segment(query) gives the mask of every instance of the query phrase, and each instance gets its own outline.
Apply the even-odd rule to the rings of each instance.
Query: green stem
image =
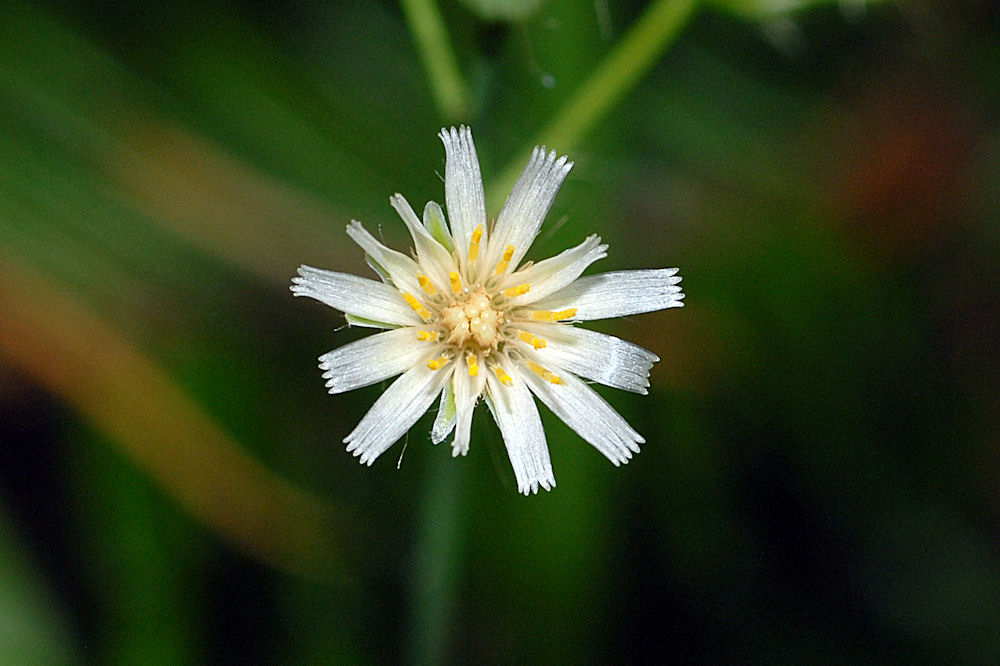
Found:
[[[424,497],[414,559],[414,575],[410,625],[411,631],[409,662],[415,664],[430,664],[443,663],[449,639],[448,630],[451,625],[462,540],[461,512],[462,464],[465,460],[447,460],[448,464],[434,465]]]
[[[457,61],[449,40],[443,19],[438,8],[433,0],[402,0],[401,5],[423,64],[427,71],[434,99],[443,120],[449,122],[461,120],[467,108],[467,98],[465,86],[460,73]]]
[[[514,183],[523,166],[523,156],[531,151],[532,146],[544,143],[556,148],[561,152],[568,152],[575,148],[578,141],[596,125],[636,84],[677,36],[697,4],[697,0],[656,0],[637,21],[630,31],[578,89],[551,121],[539,133],[538,140],[519,153],[512,164],[494,179],[487,201],[501,202]]]

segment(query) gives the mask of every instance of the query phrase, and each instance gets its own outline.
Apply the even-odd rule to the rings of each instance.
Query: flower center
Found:
[[[445,342],[460,348],[469,345],[476,347],[481,351],[491,351],[496,349],[502,339],[499,332],[505,321],[503,311],[494,308],[491,297],[481,288],[468,293],[464,301],[455,302],[441,311],[440,321],[446,330]]]

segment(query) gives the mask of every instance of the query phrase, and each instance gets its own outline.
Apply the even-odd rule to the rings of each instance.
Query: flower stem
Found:
[[[521,170],[524,153],[530,153],[532,146],[544,143],[564,153],[574,149],[578,141],[587,133],[633,88],[666,48],[671,44],[693,12],[698,0],[656,0],[636,22],[629,32],[588,78],[549,123],[539,132],[538,139],[518,154],[513,163],[494,179],[487,201],[503,202],[504,194],[510,190]]]
[[[423,64],[427,72],[435,102],[444,122],[460,121],[467,108],[467,92],[459,70],[457,60],[451,46],[442,16],[434,0],[402,0],[401,5]]]
[[[429,477],[423,501],[414,557],[410,618],[409,663],[418,664],[443,663],[449,639],[448,630],[451,625],[462,540],[460,502],[462,491],[462,460],[448,460],[448,464],[435,466]]]

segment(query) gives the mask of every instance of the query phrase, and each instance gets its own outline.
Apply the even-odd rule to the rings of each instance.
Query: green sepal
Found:
[[[370,254],[366,253],[365,258],[366,263],[376,272],[385,284],[394,286],[392,279],[387,270],[373,258]]]
[[[454,251],[452,239],[446,223],[444,214],[439,204],[432,201],[427,203],[424,210],[423,219],[424,225],[433,238],[437,241],[450,252]]]
[[[442,391],[438,412],[431,430],[431,439],[434,444],[438,444],[444,441],[453,430],[455,426],[457,408],[453,389],[451,381],[446,381]]]
[[[345,314],[345,317],[349,325],[354,326],[374,328],[385,329],[393,329],[400,328],[400,325],[369,319],[350,314]]]

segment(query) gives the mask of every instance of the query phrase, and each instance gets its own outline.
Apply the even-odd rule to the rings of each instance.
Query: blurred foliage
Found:
[[[0,5],[0,613],[0,661],[7,663],[381,663],[482,662],[991,663],[1000,651],[1000,417],[1000,273],[1000,78],[1000,16],[992,3],[900,2],[707,3],[558,0],[526,4],[515,22],[494,21],[480,3],[136,3],[119,6],[57,1]],[[399,191],[415,204],[442,199],[443,153],[435,131],[453,121],[473,126],[492,212],[535,141],[570,154],[576,165],[529,257],[544,257],[597,232],[612,245],[600,270],[680,265],[687,307],[593,326],[635,341],[661,355],[648,397],[602,392],[648,439],[642,455],[617,470],[543,408],[558,488],[537,498],[517,495],[501,439],[485,410],[477,413],[469,457],[428,445],[429,416],[371,468],[358,466],[340,444],[383,387],[326,396],[314,358],[363,334],[319,304],[291,300],[287,282],[300,262],[365,275],[364,259],[342,231],[354,217],[403,250],[410,241],[386,199]]]
[[[64,625],[58,605],[39,580],[36,572],[29,570],[23,547],[12,534],[9,525],[3,524],[0,529],[0,583],[4,591],[0,604],[0,663],[52,665],[72,663],[72,649],[69,635]]]
[[[493,20],[519,20],[527,18],[536,13],[546,0],[463,0],[464,4],[484,19]]]
[[[874,4],[881,0],[712,0],[719,8],[750,19],[766,20],[795,12],[802,11],[815,6],[836,3],[846,15],[858,14],[863,11],[867,5]]]

